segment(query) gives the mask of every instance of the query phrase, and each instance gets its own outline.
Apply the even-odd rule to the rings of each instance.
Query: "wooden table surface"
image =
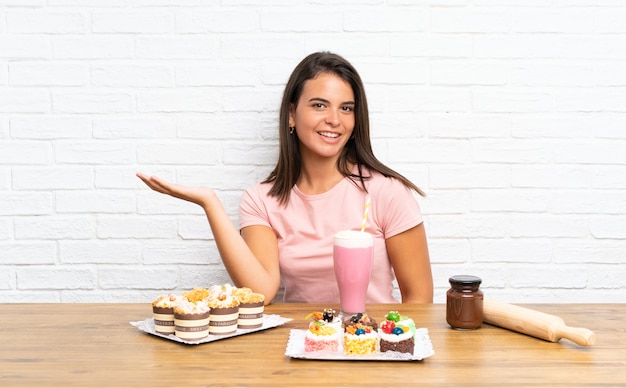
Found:
[[[284,355],[290,329],[306,329],[308,323],[304,318],[309,312],[333,306],[302,304],[276,304],[266,307],[266,314],[276,314],[294,320],[280,327],[200,345],[185,345],[144,333],[128,323],[152,317],[150,304],[5,304],[0,315],[0,387],[139,386],[147,387],[214,386],[292,387],[297,386],[325,387],[342,386],[391,387],[420,386],[466,386],[495,387],[512,386],[529,387],[626,386],[626,304],[524,305],[562,317],[569,326],[587,327],[595,332],[597,341],[592,347],[580,347],[566,340],[552,343],[486,324],[474,331],[451,330],[445,322],[445,305],[368,305],[368,313],[379,321],[391,309],[413,318],[418,326],[428,328],[435,355],[420,361],[327,361],[292,359]]]

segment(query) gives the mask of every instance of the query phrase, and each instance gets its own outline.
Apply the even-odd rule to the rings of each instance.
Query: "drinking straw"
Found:
[[[371,198],[369,194],[368,194],[366,198],[365,208],[364,211],[361,227],[361,232],[364,232],[366,227],[367,219],[371,201]]]

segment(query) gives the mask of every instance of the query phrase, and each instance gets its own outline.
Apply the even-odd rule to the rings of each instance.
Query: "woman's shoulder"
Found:
[[[272,186],[271,183],[258,182],[249,187],[244,191],[240,201],[240,211],[246,213],[264,214],[278,206],[278,202],[275,197],[269,195],[269,192]]]
[[[244,202],[265,203],[269,197],[269,192],[272,186],[271,183],[258,182],[244,190],[242,197],[242,201]]]
[[[245,190],[247,192],[251,192],[267,194],[270,190],[272,187],[272,183],[270,183],[262,181],[263,182],[258,182],[252,185]]]
[[[377,171],[368,169],[364,175],[369,177],[366,181],[366,186],[368,189],[368,191],[387,190],[403,190],[408,189],[400,180],[394,177],[385,176],[381,173]]]

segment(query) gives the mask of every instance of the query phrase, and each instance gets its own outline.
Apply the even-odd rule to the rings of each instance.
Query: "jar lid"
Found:
[[[456,275],[449,278],[449,280],[450,284],[459,285],[480,285],[482,281],[483,280],[479,277],[471,275]]]

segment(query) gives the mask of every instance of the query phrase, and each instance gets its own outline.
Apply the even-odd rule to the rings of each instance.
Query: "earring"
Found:
[[[296,128],[294,127],[289,127],[289,134],[292,135],[294,134]]]

